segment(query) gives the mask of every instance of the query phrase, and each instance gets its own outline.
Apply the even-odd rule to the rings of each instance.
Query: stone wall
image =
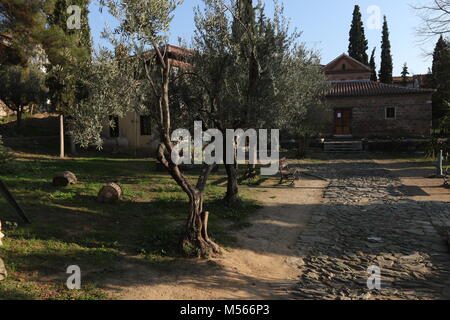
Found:
[[[327,98],[327,102],[331,108],[352,108],[352,129],[353,137],[357,138],[406,137],[428,137],[431,135],[432,123],[432,115],[431,94],[408,94],[410,95],[388,96],[354,97],[331,97]],[[386,119],[386,108],[395,106],[396,112],[396,119]],[[327,127],[327,135],[331,136],[335,134],[334,119]]]

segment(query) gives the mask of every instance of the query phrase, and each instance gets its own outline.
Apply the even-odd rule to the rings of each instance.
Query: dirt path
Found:
[[[176,263],[176,268],[171,266],[162,270],[158,268],[154,269],[134,263],[130,263],[124,266],[119,277],[108,280],[108,287],[115,297],[121,299],[164,299],[175,300],[186,299],[190,300],[203,299],[285,299],[289,297],[288,290],[296,282],[298,275],[298,257],[295,246],[298,236],[307,225],[311,217],[322,201],[322,195],[327,182],[305,179],[297,183],[296,188],[251,188],[254,198],[263,202],[264,206],[251,220],[252,226],[233,235],[239,240],[234,248],[224,253],[222,257],[206,261],[184,260]]]

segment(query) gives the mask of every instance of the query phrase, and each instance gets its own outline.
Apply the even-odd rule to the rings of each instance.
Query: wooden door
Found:
[[[352,115],[352,110],[350,109],[335,109],[335,117],[336,135],[351,135],[352,133],[351,123]]]

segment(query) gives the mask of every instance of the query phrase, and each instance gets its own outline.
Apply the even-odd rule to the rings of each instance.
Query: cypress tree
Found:
[[[407,63],[404,63],[401,75],[402,77],[402,83],[405,87],[407,84],[408,80],[408,76],[410,73],[409,74]]]
[[[436,45],[433,55],[432,78],[432,87],[438,90],[433,96],[433,118],[437,120],[445,116],[449,111],[447,102],[450,102],[450,43],[441,35]]]
[[[90,27],[88,21],[88,16],[89,12],[88,8],[90,0],[56,0],[54,8],[53,14],[48,16],[48,21],[51,26],[56,26],[60,28],[66,35],[75,36],[77,40],[78,45],[88,50],[90,55],[91,49],[91,38]],[[68,6],[75,5],[81,8],[81,29],[68,29],[67,22],[70,16],[67,12]]]
[[[365,36],[364,28],[361,14],[359,5],[355,5],[351,27],[349,35],[349,45],[348,52],[351,57],[357,60],[366,65],[368,65],[368,57],[367,52],[368,46],[368,42]]]
[[[381,65],[379,74],[380,82],[390,84],[393,82],[392,72],[393,74],[393,63],[391,51],[391,46],[389,38],[389,32],[386,15],[384,16],[384,20],[382,34],[382,41],[381,48],[382,46],[381,57]]]
[[[371,67],[372,71],[371,77],[370,80],[375,82],[379,80],[378,79],[377,75],[376,68],[375,56],[376,48],[374,48],[371,55],[369,66]]]

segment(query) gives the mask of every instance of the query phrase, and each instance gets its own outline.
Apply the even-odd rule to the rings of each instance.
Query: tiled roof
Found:
[[[370,81],[336,81],[331,83],[331,87],[326,94],[327,97],[340,97],[363,96],[380,96],[391,95],[414,94],[419,94],[432,93],[436,90],[430,89],[410,88],[401,86],[386,84]]]

